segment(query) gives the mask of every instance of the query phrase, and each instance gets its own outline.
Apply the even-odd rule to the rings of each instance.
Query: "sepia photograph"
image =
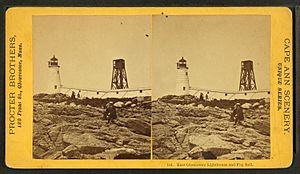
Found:
[[[46,7],[27,7],[9,8],[5,14],[5,70],[5,104],[5,166],[14,169],[54,169],[157,169],[254,169],[287,168],[293,165],[294,113],[294,61],[293,14],[295,9],[284,7],[177,7],[172,7]]]
[[[202,160],[214,159],[219,160],[261,160],[270,158],[270,16],[266,15],[169,15],[161,14],[152,16],[153,54],[152,81],[152,137],[153,159]]]
[[[97,159],[101,160],[122,159],[151,159],[151,91],[150,68],[151,42],[150,15],[127,15],[69,16],[49,16],[32,16],[32,36],[33,44],[32,48],[33,64],[33,144],[32,154],[34,159],[53,159],[57,160],[72,159]]]

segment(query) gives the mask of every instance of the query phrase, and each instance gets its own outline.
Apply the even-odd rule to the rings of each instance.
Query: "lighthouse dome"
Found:
[[[188,62],[182,57],[177,63],[177,69],[188,69],[187,64],[186,62]]]

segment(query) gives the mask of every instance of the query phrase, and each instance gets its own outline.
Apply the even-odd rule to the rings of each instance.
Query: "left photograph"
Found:
[[[151,16],[116,16],[103,16],[33,16],[32,20],[33,92],[33,120],[32,153],[34,159],[55,159],[59,160],[68,159],[151,159],[151,81],[150,76],[151,36]]]

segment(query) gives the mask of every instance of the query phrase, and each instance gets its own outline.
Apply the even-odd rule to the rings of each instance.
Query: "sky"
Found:
[[[189,69],[189,74],[190,86],[197,88],[227,91],[238,91],[241,68],[241,61],[246,60],[252,60],[254,64],[254,72],[258,89],[270,89],[270,70],[269,66],[270,58],[270,16],[240,16],[168,16],[158,15],[153,17],[152,25],[153,53],[152,80],[152,94],[154,99],[168,94],[174,94],[176,85],[176,62],[182,57],[186,58]]]
[[[33,78],[34,94],[47,91],[48,61],[54,54],[57,57],[59,62],[62,85],[70,87],[89,89],[97,89],[108,90],[110,89],[112,74],[112,65],[113,59],[120,58],[125,59],[128,82],[130,88],[146,87],[150,87],[151,83],[150,76],[150,64],[151,38],[150,23],[151,16],[33,16]]]
[[[122,58],[126,59],[126,69],[130,88],[147,87],[152,89],[152,98],[155,99],[162,96],[175,93],[176,81],[176,62],[182,57],[186,58],[189,69],[189,77],[191,87],[227,91],[238,91],[242,60],[252,60],[254,64],[254,72],[258,89],[270,89],[270,83],[270,16],[261,16],[251,15],[243,16],[239,15],[233,16],[197,16],[189,15],[185,16],[159,15],[149,16],[116,16],[33,16],[33,78],[34,94],[44,92],[47,88],[47,82],[48,71],[47,62],[54,55],[59,59],[61,79],[64,86],[80,88],[87,88],[109,90],[111,81],[113,59]]]

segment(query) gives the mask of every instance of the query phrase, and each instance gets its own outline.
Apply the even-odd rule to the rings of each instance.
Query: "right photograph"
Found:
[[[270,44],[270,16],[262,15],[169,15],[163,13],[152,17],[152,78],[152,155],[153,159],[215,160],[270,159]]]

